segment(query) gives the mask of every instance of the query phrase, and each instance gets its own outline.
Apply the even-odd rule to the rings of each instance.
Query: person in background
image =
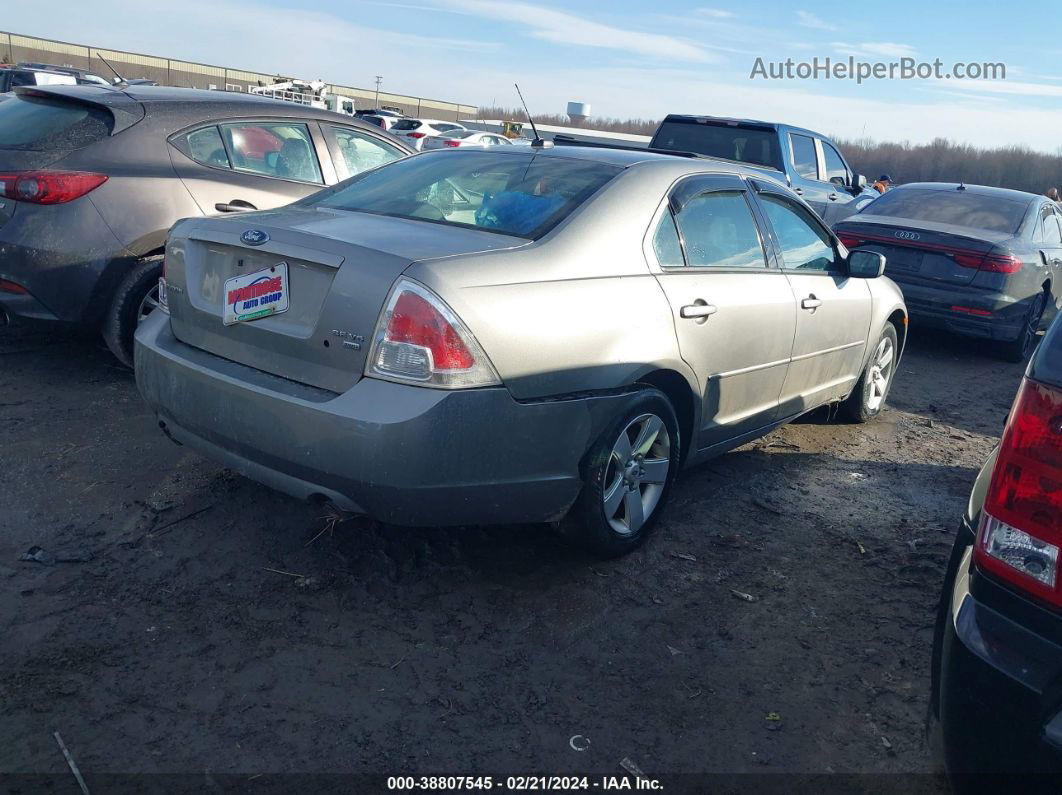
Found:
[[[1059,201],[1059,193],[1058,189],[1054,187],[1049,187],[1044,195],[1053,201]]]
[[[872,184],[872,188],[881,194],[884,194],[889,188],[892,181],[891,176],[887,174],[883,174]]]

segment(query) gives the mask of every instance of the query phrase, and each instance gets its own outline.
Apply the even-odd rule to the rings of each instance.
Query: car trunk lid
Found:
[[[525,241],[484,231],[340,210],[287,208],[238,218],[197,219],[184,234],[179,228],[167,250],[167,280],[172,329],[177,339],[214,354],[278,376],[339,393],[352,387],[362,374],[376,321],[394,280],[414,261],[512,247]],[[227,298],[226,283],[238,276],[257,273],[272,278],[279,263],[286,263],[288,308],[284,312],[226,325],[224,320]],[[249,245],[242,236],[251,229],[268,237],[258,245]]]
[[[897,281],[959,285],[969,284],[978,271],[978,263],[984,256],[1012,238],[1011,234],[969,228],[955,225],[905,219],[883,218],[879,220],[870,215],[860,215],[858,220],[849,219],[836,226],[835,230],[848,248],[860,247],[883,254],[886,258],[886,274]]]

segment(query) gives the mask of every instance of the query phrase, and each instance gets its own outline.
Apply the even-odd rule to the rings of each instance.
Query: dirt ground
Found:
[[[681,476],[664,522],[645,547],[623,560],[601,563],[573,551],[542,527],[407,530],[355,520],[332,525],[321,508],[291,500],[206,461],[164,439],[140,401],[133,381],[93,338],[7,329],[0,340],[0,772],[54,774],[55,791],[77,791],[52,734],[58,730],[91,786],[105,774],[184,774],[197,783],[227,774],[336,773],[375,777],[400,774],[622,774],[626,758],[650,776],[709,773],[870,774],[925,773],[931,766],[923,738],[933,614],[953,533],[975,472],[997,438],[1022,371],[948,338],[914,339],[901,365],[887,411],[869,426],[830,424],[818,414]],[[48,566],[18,558],[34,545],[68,560]],[[923,775],[927,792],[940,784]]]

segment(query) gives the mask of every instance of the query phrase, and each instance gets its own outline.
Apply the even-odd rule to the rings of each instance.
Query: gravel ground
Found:
[[[869,426],[831,424],[821,412],[681,476],[668,513],[647,545],[627,558],[602,563],[575,552],[542,527],[410,530],[328,518],[326,510],[278,495],[168,442],[156,429],[127,373],[90,337],[10,329],[0,331],[0,583],[0,773],[52,774],[67,792],[75,785],[52,735],[58,729],[91,786],[106,774],[183,774],[191,789],[216,776],[270,774],[623,774],[625,758],[649,774],[760,774],[759,782],[795,782],[768,774],[834,774],[817,785],[893,780],[938,792],[938,780],[885,776],[931,770],[923,738],[933,614],[953,533],[974,475],[998,436],[1022,371],[951,339],[915,339],[902,362],[887,411]],[[67,560],[49,566],[17,560],[34,544]]]

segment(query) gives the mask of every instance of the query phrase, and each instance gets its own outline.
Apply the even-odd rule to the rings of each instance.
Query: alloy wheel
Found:
[[[656,414],[647,413],[632,420],[619,435],[613,446],[604,476],[603,505],[605,515],[612,529],[620,535],[635,534],[649,518],[657,506],[667,481],[671,460],[671,440],[664,422]]]
[[[868,372],[869,392],[867,398],[867,408],[872,412],[879,410],[885,399],[893,371],[895,360],[895,350],[892,340],[888,337],[883,337],[875,351],[870,368]]]
[[[159,288],[157,282],[145,295],[138,307],[136,324],[138,326],[154,311],[159,308]]]

